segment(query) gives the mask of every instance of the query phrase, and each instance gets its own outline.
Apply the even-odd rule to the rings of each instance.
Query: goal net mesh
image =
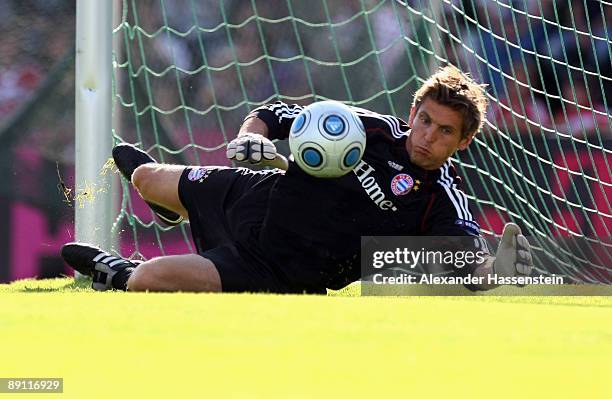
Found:
[[[303,104],[330,98],[406,119],[414,90],[438,67],[451,63],[486,85],[490,104],[485,127],[468,149],[453,158],[478,221],[487,237],[499,236],[505,222],[516,221],[533,243],[537,270],[544,274],[561,274],[576,282],[612,282],[612,205],[612,124],[609,105],[612,100],[612,3],[605,1],[536,0],[532,1],[490,0],[439,1],[345,0],[298,1],[294,0],[123,0],[120,21],[114,28],[114,140],[136,143],[161,162],[207,165],[231,165],[225,158],[225,144],[235,137],[243,117],[253,108],[276,99]],[[194,251],[186,223],[170,229],[159,224],[135,191],[122,181],[122,201],[113,232],[121,237],[121,252],[145,257]]]

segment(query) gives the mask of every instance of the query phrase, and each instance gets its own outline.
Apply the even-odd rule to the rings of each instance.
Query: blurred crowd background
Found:
[[[117,140],[138,142],[162,159],[179,162],[224,163],[224,143],[233,138],[244,115],[260,103],[278,98],[304,104],[321,98],[333,98],[406,118],[412,93],[432,68],[450,61],[487,85],[492,102],[484,135],[525,135],[550,140],[578,137],[610,149],[612,86],[612,5],[602,1],[540,0],[455,0],[447,2],[373,0],[281,1],[199,0],[141,0],[126,3],[115,29],[116,102]],[[0,3],[0,101],[0,214],[5,222],[0,227],[0,282],[27,277],[48,277],[68,272],[56,253],[62,243],[72,239],[74,206],[69,190],[74,188],[74,76],[75,0],[5,0]],[[134,204],[133,213],[151,218],[146,209]]]
[[[62,240],[69,239],[73,231],[72,223],[74,210],[61,193],[59,176],[70,173],[74,157],[74,58],[75,6],[73,1],[54,0],[46,1],[0,1],[0,174],[2,178],[0,191],[0,282],[26,277],[45,277],[56,276],[65,270],[57,252]]]
[[[595,134],[610,135],[610,105],[612,101],[612,5],[597,1],[571,1],[545,0],[508,2],[515,8],[501,7],[494,1],[477,1],[482,6],[472,10],[471,16],[474,20],[465,43],[487,62],[479,62],[478,58],[464,52],[456,57],[449,57],[451,61],[480,74],[481,80],[490,84],[490,91],[500,102],[493,106],[491,120],[504,130],[504,126],[512,126],[508,109],[525,116],[534,123],[519,124],[518,128],[524,133],[534,134],[543,127],[548,134],[584,135]]]

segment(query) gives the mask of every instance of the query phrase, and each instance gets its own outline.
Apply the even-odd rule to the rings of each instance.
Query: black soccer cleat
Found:
[[[93,279],[92,286],[93,290],[104,291],[112,289],[112,279],[115,274],[129,267],[137,267],[136,263],[123,258],[111,255],[94,246],[82,243],[72,242],[64,245],[61,250],[61,256],[67,264],[80,273]]]
[[[148,163],[157,163],[156,160],[144,151],[129,143],[118,143],[112,150],[112,156],[117,167],[124,177],[130,182],[134,171],[139,166]]]
[[[118,169],[124,177],[130,182],[134,171],[139,166],[148,163],[157,163],[156,160],[144,151],[129,143],[120,143],[113,148],[112,155],[115,163]],[[161,206],[145,201],[158,217],[161,220],[166,224],[172,226],[179,224],[183,221],[183,217],[174,212],[167,209]]]

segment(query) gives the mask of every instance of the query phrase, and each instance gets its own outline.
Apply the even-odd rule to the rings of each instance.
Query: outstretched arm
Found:
[[[268,128],[265,122],[258,118],[257,116],[253,115],[245,120],[242,124],[239,131],[238,136],[239,137],[249,133],[254,134],[258,134],[264,137],[268,138]]]

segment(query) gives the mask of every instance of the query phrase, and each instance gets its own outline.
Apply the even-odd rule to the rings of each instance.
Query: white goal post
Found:
[[[106,249],[111,248],[113,241],[111,237],[112,216],[115,180],[111,173],[101,173],[112,149],[112,121],[111,106],[112,84],[112,11],[114,1],[86,0],[76,0],[76,49],[75,82],[75,186],[75,240],[94,244]]]

